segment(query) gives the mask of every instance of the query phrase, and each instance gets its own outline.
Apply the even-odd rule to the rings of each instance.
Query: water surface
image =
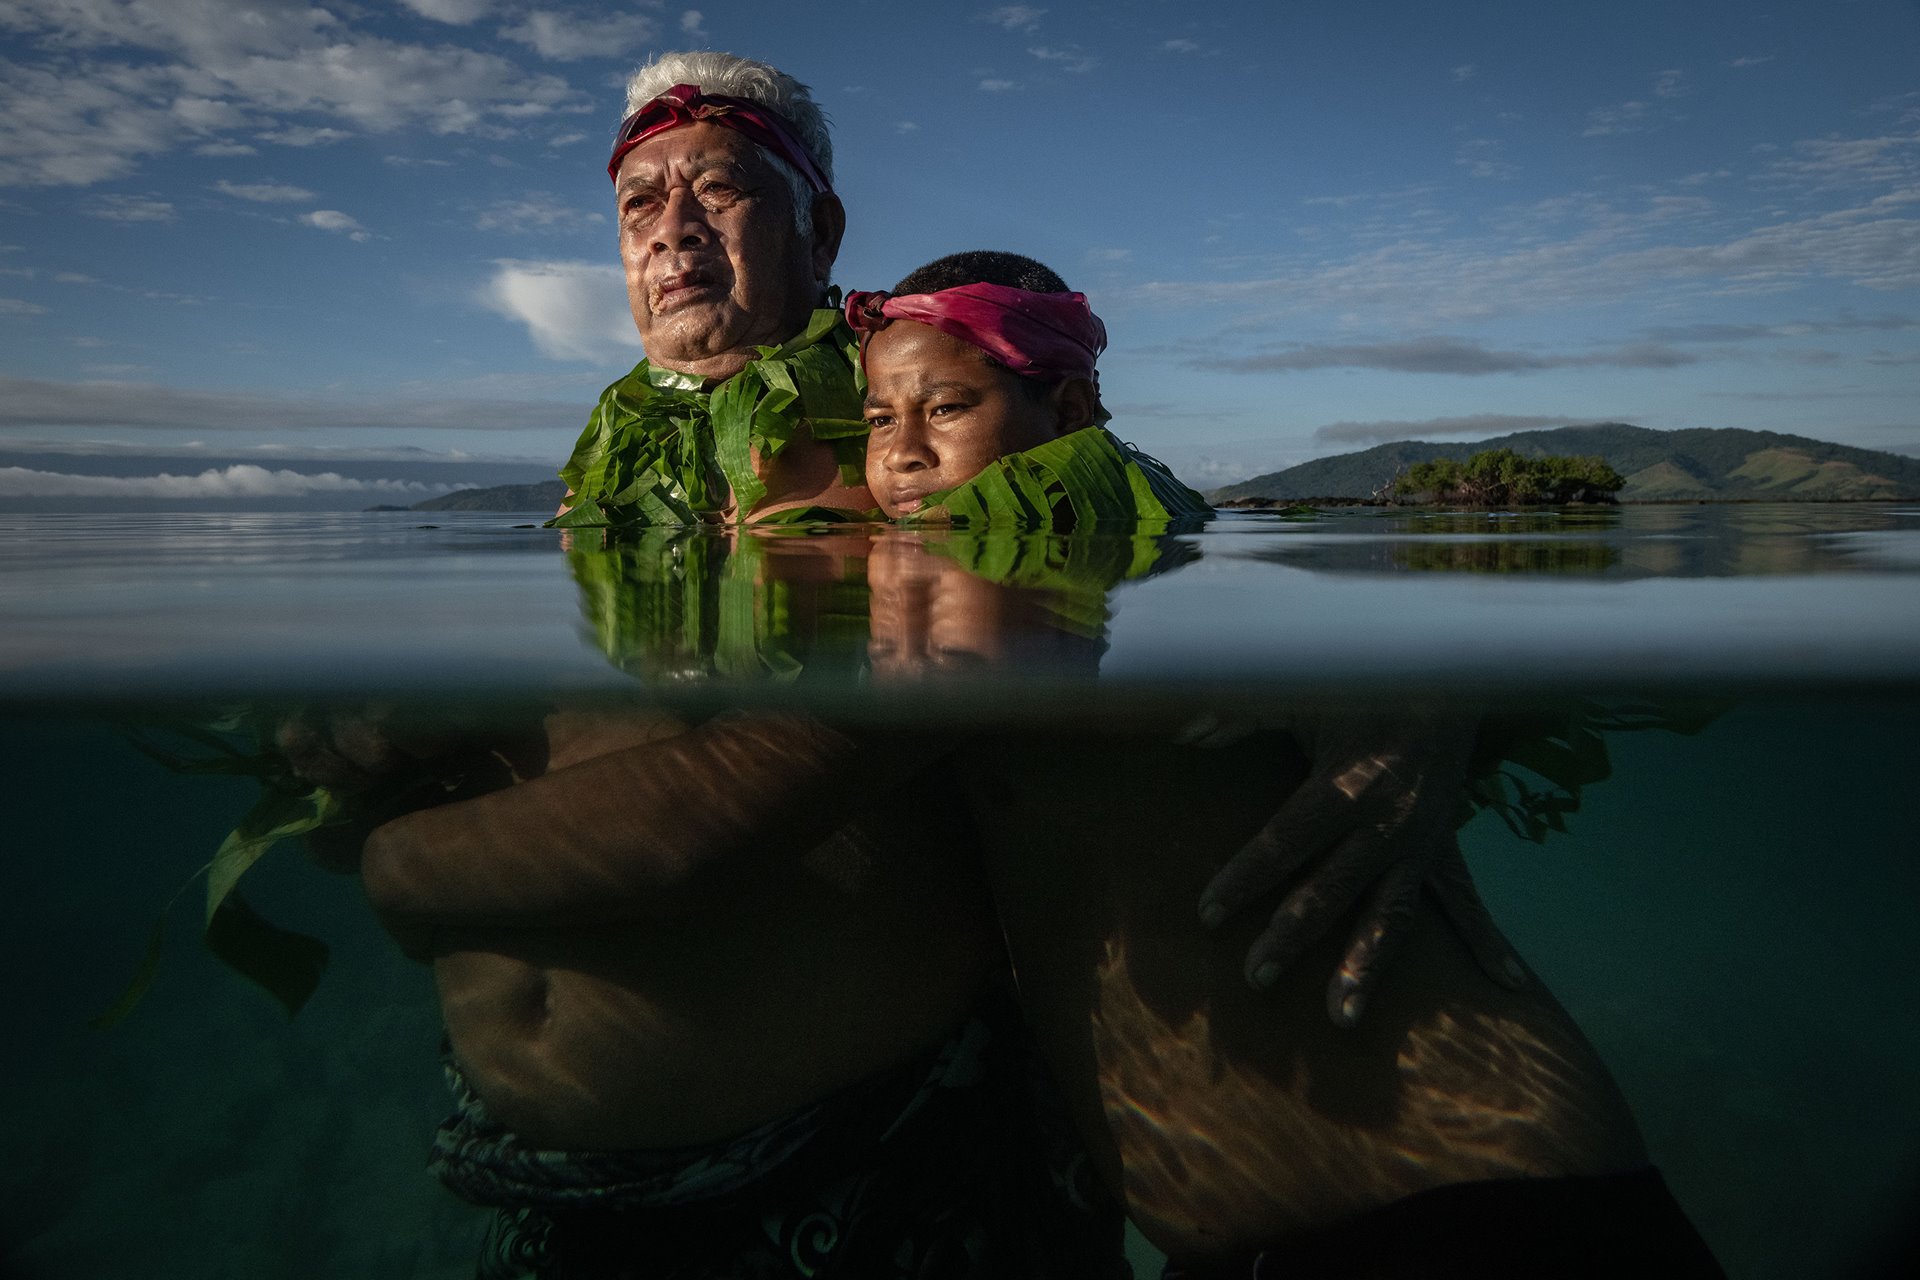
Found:
[[[131,749],[120,725],[198,714],[211,704],[403,695],[440,705],[554,697],[813,706],[843,716],[1114,730],[1316,707],[1464,696],[1495,715],[1565,706],[1575,696],[1712,706],[1705,731],[1608,734],[1611,777],[1586,787],[1567,831],[1535,846],[1483,813],[1462,837],[1488,899],[1514,939],[1605,1055],[1631,1098],[1655,1158],[1734,1276],[1833,1274],[1860,1265],[1905,1221],[1920,1170],[1920,940],[1911,927],[1920,883],[1905,795],[1920,763],[1920,507],[1783,505],[1638,507],[1557,515],[1333,513],[1311,521],[1235,513],[1194,534],[1067,540],[837,532],[744,539],[703,531],[610,548],[571,547],[530,517],[437,514],[0,517],[0,729],[16,875],[4,943],[16,1050],[0,1060],[17,1157],[0,1198],[0,1237],[28,1274],[466,1275],[481,1216],[442,1193],[420,1166],[444,1107],[432,984],[378,930],[353,884],[279,851],[247,877],[249,899],[279,924],[326,939],[333,959],[310,1003],[292,1019],[196,945],[193,891],[173,911],[158,981],[130,1018],[104,1033],[84,1025],[126,982],[159,911],[252,800],[250,781],[172,775]]]

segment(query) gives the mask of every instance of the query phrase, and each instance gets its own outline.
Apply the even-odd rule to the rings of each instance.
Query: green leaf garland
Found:
[[[1174,478],[1165,465],[1121,442],[1102,426],[1091,426],[994,461],[970,482],[928,496],[921,509],[903,518],[902,523],[950,522],[957,525],[1083,531],[1102,528],[1149,532],[1198,523],[1214,513],[1203,497]]]
[[[737,521],[767,494],[754,466],[755,455],[767,461],[785,451],[803,425],[834,453],[843,483],[858,484],[863,474],[866,426],[861,414],[865,383],[859,372],[857,340],[836,308],[814,310],[805,329],[784,345],[758,347],[759,357],[709,391],[699,379],[642,363],[604,391],[560,476],[575,495],[569,511],[549,522],[551,528],[638,527],[694,524],[732,510]]]

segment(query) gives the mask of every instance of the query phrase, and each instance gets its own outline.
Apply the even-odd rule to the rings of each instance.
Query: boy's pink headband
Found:
[[[845,299],[847,323],[862,336],[862,362],[864,367],[866,336],[883,328],[894,318],[920,322],[979,348],[1017,374],[1054,381],[1072,378],[1095,379],[1095,361],[1107,342],[1104,324],[1091,312],[1084,293],[1041,293],[991,284],[972,284],[929,293],[895,297],[885,292],[853,292]]]
[[[830,194],[832,187],[789,122],[772,108],[743,98],[703,94],[697,86],[679,83],[645,104],[622,122],[608,167],[609,177],[616,180],[623,156],[657,134],[700,120],[732,129],[795,168],[817,194]]]

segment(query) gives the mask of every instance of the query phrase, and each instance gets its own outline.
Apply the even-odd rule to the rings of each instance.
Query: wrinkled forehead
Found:
[[[777,178],[777,171],[756,144],[735,131],[702,120],[657,134],[624,156],[615,181],[616,189],[636,183],[655,184],[686,181],[705,172],[730,171],[758,180]]]

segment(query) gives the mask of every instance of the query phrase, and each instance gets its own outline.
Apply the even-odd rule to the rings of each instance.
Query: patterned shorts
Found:
[[[479,1280],[707,1280],[724,1276],[760,1280],[972,1280],[1117,1280],[1126,1276],[1120,1209],[1097,1187],[1084,1154],[1065,1123],[1012,1001],[997,991],[966,1024],[929,1053],[719,1144],[676,1150],[561,1152],[530,1149],[492,1121],[449,1058],[458,1110],[437,1134],[431,1167],[458,1196],[499,1209],[481,1254]]]

